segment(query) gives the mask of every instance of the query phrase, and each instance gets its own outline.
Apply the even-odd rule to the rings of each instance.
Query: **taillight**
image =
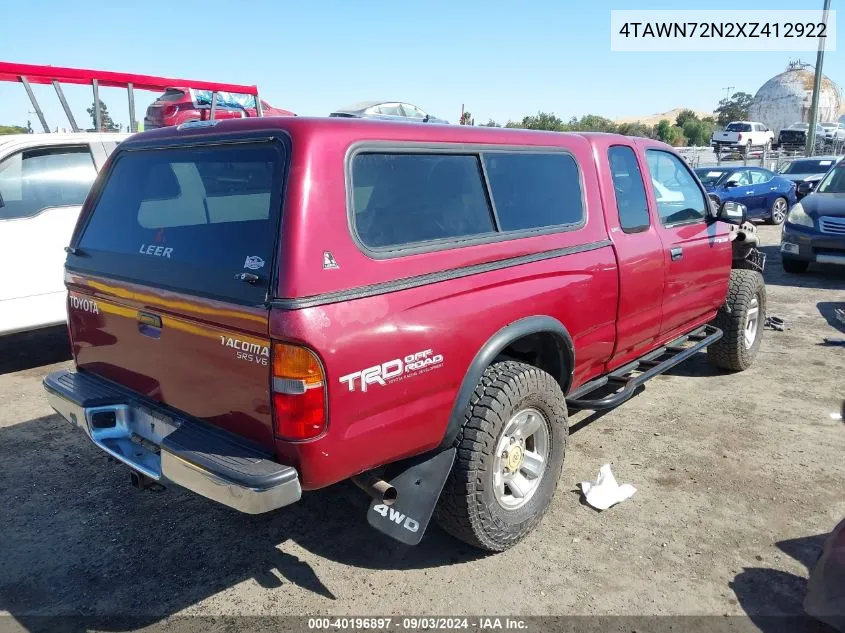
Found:
[[[172,116],[177,113],[179,109],[178,105],[166,105],[162,110],[162,115],[166,117]]]
[[[275,434],[282,439],[295,440],[311,439],[320,435],[326,429],[325,377],[320,361],[311,351],[303,347],[276,342],[273,346],[273,359],[272,396]]]

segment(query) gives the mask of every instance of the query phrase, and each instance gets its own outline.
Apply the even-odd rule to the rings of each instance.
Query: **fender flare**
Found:
[[[571,336],[565,326],[554,317],[537,315],[523,318],[507,325],[498,331],[481,347],[467,369],[451,411],[444,436],[438,448],[442,450],[448,449],[454,442],[464,422],[463,413],[484,372],[504,349],[514,341],[525,336],[538,333],[550,333],[558,339],[558,351],[562,369],[562,376],[555,376],[565,394],[571,386],[574,368],[574,345]]]

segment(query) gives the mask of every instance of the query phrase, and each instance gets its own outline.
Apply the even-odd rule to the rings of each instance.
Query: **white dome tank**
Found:
[[[763,122],[774,131],[775,135],[782,129],[796,122],[809,122],[814,80],[814,68],[808,64],[793,61],[786,71],[770,79],[757,91],[749,108],[749,120]],[[840,88],[827,77],[823,75],[819,100],[819,117],[822,122],[838,121],[842,98]]]

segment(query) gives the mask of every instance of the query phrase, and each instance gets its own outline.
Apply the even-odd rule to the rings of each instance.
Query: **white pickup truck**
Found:
[[[756,147],[770,149],[774,141],[774,134],[764,123],[745,121],[735,121],[729,123],[724,130],[714,132],[711,138],[711,143],[717,151],[724,149],[738,150],[747,152]]]
[[[128,134],[106,133],[74,133],[70,134],[27,134],[0,136],[0,336],[66,322],[66,293],[64,285],[64,247],[68,244],[82,205],[94,180],[111,152]]]

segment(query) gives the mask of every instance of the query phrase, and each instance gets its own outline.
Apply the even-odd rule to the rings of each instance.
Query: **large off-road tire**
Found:
[[[473,546],[490,551],[502,551],[516,544],[536,527],[553,498],[562,469],[568,432],[566,400],[560,386],[549,374],[533,366],[513,361],[493,363],[484,373],[464,413],[464,424],[456,440],[457,456],[435,511],[435,519],[445,531]]]
[[[782,257],[782,266],[785,272],[795,274],[801,274],[807,272],[809,265],[809,261],[788,258]]]
[[[713,324],[724,332],[723,337],[707,349],[708,360],[715,366],[732,371],[741,371],[750,367],[759,349],[762,338],[766,313],[766,295],[763,275],[755,270],[735,269],[731,271],[728,295],[725,305],[719,310]]]

